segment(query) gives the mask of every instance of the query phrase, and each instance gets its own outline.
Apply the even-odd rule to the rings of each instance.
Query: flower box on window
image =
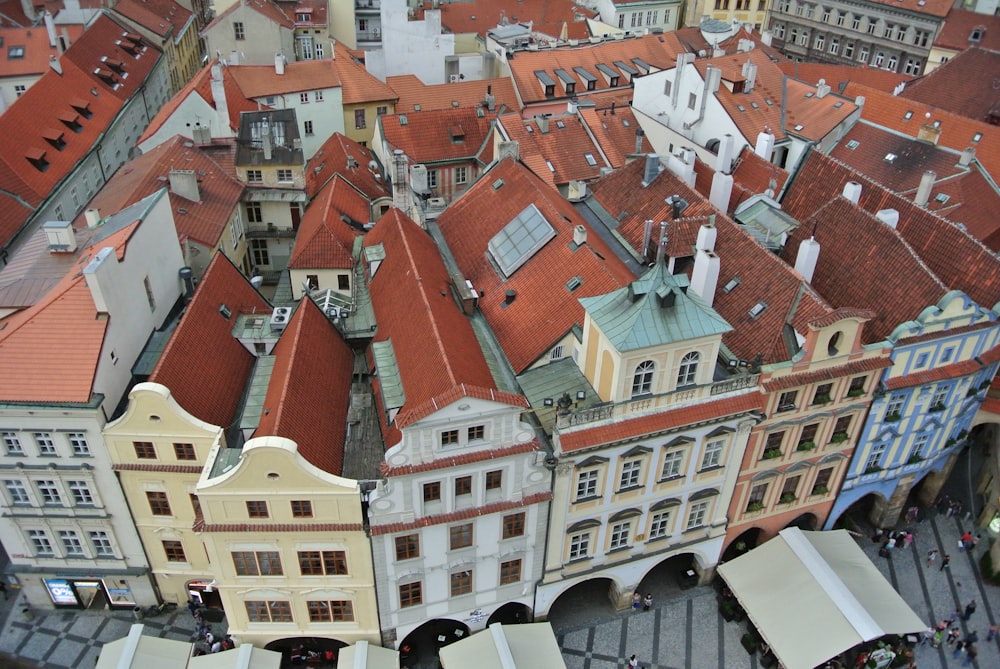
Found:
[[[884,419],[885,422],[898,422],[901,418],[901,413],[897,412],[893,412],[891,413],[887,413]]]
[[[908,459],[907,464],[917,464],[923,461],[925,459],[921,455],[917,454],[912,454]]]
[[[817,485],[812,488],[811,494],[815,496],[828,494],[829,490],[827,486],[823,485]]]
[[[797,446],[796,451],[809,451],[813,450],[816,446],[815,441],[803,441],[805,442],[800,442]]]
[[[789,504],[795,502],[798,498],[792,493],[786,493],[782,494],[779,500],[779,503],[784,504]]]
[[[928,408],[928,412],[940,412],[946,410],[946,405],[942,403],[937,403]]]
[[[847,394],[847,397],[857,397],[863,395],[865,392],[864,388],[857,388],[853,389],[850,389]]]
[[[816,405],[830,403],[831,399],[830,395],[816,395],[813,400],[813,404]]]
[[[781,457],[782,453],[780,449],[775,448],[765,450],[763,454],[762,459],[772,459],[776,458]]]
[[[880,472],[882,469],[880,466],[876,465],[872,465],[872,466],[867,467],[864,473],[867,474],[871,474]]]
[[[848,440],[849,436],[847,432],[837,432],[832,435],[830,439],[831,443],[841,443]]]
[[[746,510],[747,513],[752,513],[761,511],[764,507],[763,503],[758,501],[748,503]]]

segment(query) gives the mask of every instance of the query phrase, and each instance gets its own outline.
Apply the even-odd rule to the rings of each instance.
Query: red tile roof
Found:
[[[415,105],[419,105],[425,111],[458,107],[474,107],[483,106],[488,88],[494,97],[495,107],[498,111],[504,105],[508,110],[520,111],[520,105],[511,78],[460,81],[455,83],[429,85],[423,82],[416,75],[409,74],[387,77],[386,83],[398,96],[396,111],[402,113],[413,111]]]
[[[607,444],[639,438],[681,428],[687,425],[706,422],[717,422],[755,411],[761,410],[763,396],[758,392],[750,392],[733,397],[663,411],[637,418],[616,421],[608,424],[561,433],[556,436],[559,452],[570,453]]]
[[[139,39],[143,51],[138,58],[116,45],[116,41],[129,42],[122,36],[124,28],[103,12],[91,26],[63,55],[61,61],[63,73],[48,71],[16,101],[0,118],[0,136],[4,137],[4,150],[0,158],[0,190],[21,200],[22,208],[3,208],[0,212],[0,244],[6,244],[27,221],[23,206],[38,207],[65,177],[73,171],[115,119],[127,100],[141,89],[161,54],[155,48]],[[111,73],[118,86],[116,90],[93,72],[105,68],[103,57],[122,62],[127,79]],[[29,161],[29,156],[44,156],[46,167],[39,169]],[[61,133],[62,147],[57,149],[45,136]]]
[[[579,298],[603,294],[627,285],[634,277],[597,234],[590,230],[585,246],[572,248],[573,231],[576,226],[590,227],[570,203],[528,171],[522,164],[506,159],[488,172],[468,191],[440,215],[437,222],[463,275],[480,293],[479,306],[515,371],[521,373],[576,325],[582,325],[584,314]],[[495,267],[487,250],[489,240],[532,203],[555,230],[556,235],[508,278],[504,279]],[[582,284],[571,293],[566,284],[575,277],[582,279]],[[504,295],[510,289],[517,293],[512,304],[506,304]],[[468,224],[469,220],[476,220],[475,227]]]
[[[908,84],[901,93],[900,97],[930,105],[968,118],[993,124],[1000,124],[1000,96],[993,85],[983,85],[982,73],[1000,73],[1000,51],[992,51],[980,48],[969,48],[955,56],[925,76]]]
[[[193,13],[173,0],[119,0],[114,6],[114,11],[159,36],[165,38],[177,39],[182,31],[193,18]]]
[[[610,166],[596,144],[593,137],[575,115],[569,114],[547,118],[547,130],[543,132],[545,120],[523,120],[516,112],[500,117],[498,122],[511,140],[518,142],[521,159],[540,178],[553,185],[564,185],[573,180],[589,181],[598,178],[602,167]],[[587,161],[588,154],[593,162]]]
[[[476,109],[459,108],[430,111],[408,112],[404,114],[386,115],[379,117],[385,139],[391,151],[400,147],[414,163],[428,163],[476,158],[486,149],[492,130],[492,119],[490,114],[478,115]],[[460,129],[462,133],[460,142],[454,132]],[[406,119],[403,126],[402,116]]]
[[[391,341],[406,401],[385,439],[388,448],[397,444],[395,429],[400,429],[426,414],[428,406],[440,408],[477,388],[496,393],[495,384],[470,323],[454,302],[450,291],[451,279],[430,235],[394,207],[383,216],[365,238],[366,247],[381,244],[386,256],[368,283],[378,327],[374,342]]]
[[[407,475],[440,469],[444,469],[532,452],[540,450],[540,445],[536,438],[528,442],[507,447],[475,451],[444,458],[437,458],[432,461],[419,464],[394,467],[384,461],[381,466],[381,473],[385,476],[392,476]]]
[[[316,152],[310,159],[306,167],[306,190],[310,197],[315,197],[319,190],[335,176],[339,176],[372,201],[391,196],[391,190],[382,177],[377,159],[369,149],[339,133],[334,133]]]
[[[195,170],[201,199],[196,203],[169,190],[169,197],[175,223],[179,237],[192,239],[211,248],[217,246],[234,211],[238,207],[244,188],[243,184],[214,161],[210,156],[186,138],[178,135],[122,166],[97,194],[88,206],[109,214],[117,211],[165,187],[170,188],[170,170]],[[81,215],[76,223],[78,227],[85,224]]]
[[[346,216],[364,225],[369,217],[369,204],[367,199],[338,176],[325,187],[307,209],[300,223],[292,255],[288,263],[289,269],[348,269],[353,267],[352,251],[354,238],[362,232],[344,221],[341,217]]]
[[[1000,127],[964,117],[917,101],[899,97],[857,84],[850,83],[845,90],[845,94],[851,97],[863,96],[867,99],[862,109],[862,118],[875,124],[916,138],[922,127],[935,122],[939,123],[937,144],[959,151],[972,147],[976,148],[978,160],[995,179],[1000,175]]]
[[[586,21],[578,16],[592,18],[597,15],[593,10],[578,6],[571,0],[478,0],[474,2],[443,3],[439,5],[442,27],[455,34],[472,33],[485,37],[486,32],[499,26],[505,18],[512,23],[532,21],[533,31],[558,38],[565,27],[568,38],[585,39],[590,36]],[[424,2],[422,7],[418,7],[417,18],[423,18],[423,12],[432,8],[431,2]]]
[[[277,3],[270,0],[242,0],[239,2],[235,2],[203,28],[200,34],[204,36],[209,30],[219,24],[229,20],[230,15],[242,7],[255,11],[280,26],[290,30],[295,27],[294,21]]]
[[[913,372],[886,380],[885,385],[888,390],[896,390],[900,388],[925,385],[949,379],[953,379],[976,373],[982,369],[983,365],[975,359],[971,359],[943,366],[938,366],[933,369],[917,372]]]
[[[597,78],[596,91],[609,90],[609,82],[597,68],[597,64],[603,64],[620,75],[619,88],[625,89],[631,97],[630,80],[614,62],[621,61],[633,69],[638,69],[632,59],[637,58],[657,69],[668,69],[676,64],[676,56],[685,50],[673,32],[660,35],[652,35],[605,41],[599,44],[584,43],[575,47],[569,46],[535,51],[518,51],[515,58],[509,62],[515,87],[523,105],[542,103],[554,99],[545,97],[545,89],[534,72],[545,71],[556,83],[556,98],[567,98],[555,73],[556,68],[564,70],[577,80],[576,90],[580,96],[593,97],[593,92],[587,92],[585,83],[573,69],[579,66]]]
[[[934,41],[934,47],[959,51],[972,47],[977,47],[996,50],[1000,49],[1000,16],[982,14],[955,7],[948,13],[947,17]],[[973,33],[977,28],[982,30],[979,41],[974,41],[970,39]]]
[[[116,463],[112,465],[112,471],[137,471],[150,472],[173,473],[196,474],[200,475],[203,470],[203,466],[199,465],[181,465],[159,464],[137,463]]]
[[[733,169],[734,185],[734,204],[738,204],[754,194],[762,194],[770,188],[777,196],[782,190],[789,177],[788,172],[774,164],[758,156],[751,147],[745,146],[737,158]]]
[[[795,373],[775,378],[762,384],[765,391],[771,393],[791,388],[813,384],[840,378],[855,376],[865,372],[884,369],[892,366],[893,362],[887,355],[886,357],[875,357],[859,360],[836,366],[824,368],[811,372],[796,374]]]
[[[339,70],[334,60],[297,61],[285,64],[284,74],[277,74],[274,65],[249,65],[227,66],[227,70],[245,97],[252,99],[298,92],[341,87],[342,83]]]
[[[852,82],[890,93],[900,84],[912,80],[913,77],[865,65],[843,65],[787,61],[777,64],[786,76],[815,86],[822,79],[836,93],[842,92],[848,83]]]
[[[579,113],[584,123],[612,167],[619,168],[624,166],[628,155],[636,154],[636,133],[641,128],[629,106],[609,105],[580,109]],[[652,152],[653,148],[648,139],[643,135],[639,153],[643,154]]]
[[[393,104],[398,96],[394,90],[388,85],[369,73],[364,66],[352,57],[349,50],[339,42],[334,45],[335,59],[331,61],[338,74],[342,91],[342,100],[345,105],[357,104],[386,101]]]
[[[335,327],[311,299],[302,299],[273,351],[275,361],[263,406],[263,412],[254,436],[281,436],[296,442],[300,454],[313,465],[332,474],[340,475],[343,468],[346,431],[354,360],[354,354]]]
[[[987,247],[996,252],[1000,252],[1000,221],[995,214],[1000,208],[1000,193],[978,164],[966,174],[936,182],[927,208],[952,221],[964,225],[969,234],[983,242]],[[938,200],[938,196],[947,196],[947,201],[943,203]]]
[[[209,265],[190,304],[166,347],[149,380],[166,386],[180,405],[191,414],[213,425],[229,427],[234,421],[256,358],[231,334],[237,317],[240,313],[253,313],[269,319],[271,307],[224,254],[216,253]],[[220,311],[224,305],[231,312],[228,318]]]
[[[899,9],[909,11],[918,14],[923,14],[938,17],[946,17],[953,6],[952,0],[871,0],[871,2],[891,7],[893,10]]]
[[[334,533],[339,532],[360,532],[364,530],[362,523],[224,523],[210,524],[202,522],[197,524],[194,529],[198,532],[218,532],[247,534],[269,532],[279,533],[287,535],[302,532]]]
[[[504,512],[550,501],[552,497],[552,492],[543,492],[528,496],[518,500],[497,502],[444,514],[429,516],[425,516],[409,522],[392,523],[381,525],[372,524],[370,528],[372,536],[378,536],[416,529],[430,526],[456,522],[463,520],[470,520],[482,516]]]
[[[50,56],[60,56],[59,48],[50,45],[47,32],[42,25],[38,27],[8,27],[0,28],[0,38],[2,45],[8,52],[13,47],[24,47],[23,57],[9,57],[0,62],[0,77],[11,77],[46,73],[50,66]],[[64,26],[69,34],[71,43],[83,33],[83,27],[77,25],[59,26],[60,31]]]

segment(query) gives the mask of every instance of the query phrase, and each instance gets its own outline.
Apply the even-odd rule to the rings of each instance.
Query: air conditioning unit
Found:
[[[449,75],[449,82],[452,83],[458,83],[460,80],[460,75],[458,74],[453,74]]]
[[[280,332],[285,329],[291,316],[291,308],[287,307],[278,307],[273,310],[270,322],[270,328],[272,332]]]
[[[445,198],[441,197],[433,197],[428,199],[428,206],[432,208],[444,208],[447,206],[447,202]]]

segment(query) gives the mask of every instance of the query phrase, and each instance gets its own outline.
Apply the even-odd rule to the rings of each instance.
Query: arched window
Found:
[[[636,368],[633,378],[631,393],[632,397],[651,393],[652,384],[655,365],[652,360],[647,360],[640,363]]]
[[[690,352],[682,358],[679,368],[677,380],[677,385],[682,386],[694,384],[696,379],[697,369],[700,357],[699,352]]]

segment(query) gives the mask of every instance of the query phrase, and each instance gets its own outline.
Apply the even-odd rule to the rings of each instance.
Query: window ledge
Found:
[[[638,484],[630,486],[621,488],[615,491],[615,494],[621,494],[625,493],[634,492],[643,489],[644,486]]]
[[[682,474],[673,475],[668,477],[659,479],[656,483],[659,484],[668,483],[686,478]]]
[[[606,555],[611,555],[623,552],[629,551],[632,547],[631,545],[623,546],[611,549],[606,552]]]
[[[595,501],[601,499],[600,496],[592,495],[592,496],[578,498],[572,503],[576,504],[579,503],[583,503]]]
[[[699,474],[708,473],[724,469],[724,465],[712,465],[712,466],[700,469],[695,473]]]

